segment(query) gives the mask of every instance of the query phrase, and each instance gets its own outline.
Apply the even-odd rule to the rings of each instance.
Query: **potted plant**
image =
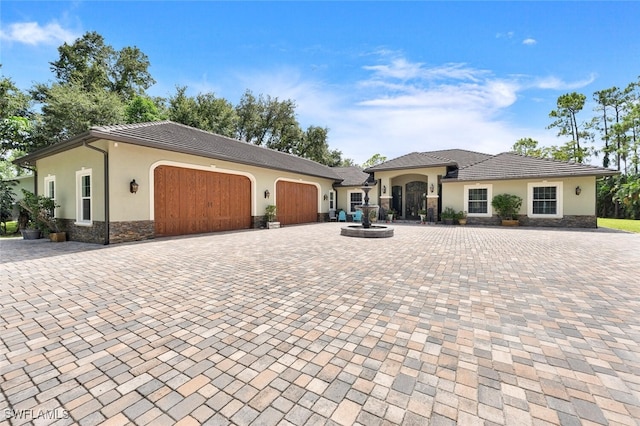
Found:
[[[387,211],[387,222],[393,222],[393,218],[395,214],[395,211],[392,209],[391,209]]]
[[[265,213],[266,225],[267,229],[272,229],[281,227],[280,226],[280,222],[276,222],[275,220],[276,216],[276,209],[277,209],[275,205],[268,205],[265,209]]]
[[[441,217],[443,221],[444,224],[448,225],[452,225],[455,219],[456,219],[457,213],[452,207],[446,207],[442,213],[441,212]]]
[[[52,198],[37,195],[27,190],[23,189],[23,199],[19,201],[19,205],[28,214],[28,223],[26,229],[23,229],[23,239],[35,239],[39,238],[44,234],[48,234],[51,241],[56,242],[62,242],[66,241],[66,233],[60,229],[57,221],[55,217],[55,210],[58,206]]]
[[[458,219],[459,226],[460,225],[466,225],[467,223],[467,212],[465,211],[461,211],[457,213]]]
[[[421,223],[425,223],[425,220],[427,213],[426,209],[420,209],[418,213],[420,217]]]
[[[28,240],[40,239],[42,237],[42,233],[40,229],[37,228],[35,222],[30,220],[29,220],[27,225],[25,228],[21,229],[21,233],[23,237],[23,239]]]
[[[504,193],[494,196],[492,200],[492,206],[496,211],[501,220],[503,226],[518,226],[518,213],[523,201],[522,198],[516,195]]]

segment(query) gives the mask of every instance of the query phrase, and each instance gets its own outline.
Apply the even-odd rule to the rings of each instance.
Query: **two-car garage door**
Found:
[[[156,236],[169,236],[251,228],[251,184],[249,179],[244,176],[168,166],[158,166],[154,172],[154,202],[155,232]]]
[[[317,194],[317,188],[313,185],[287,181],[278,181],[276,185],[276,191],[277,217],[282,225],[317,222],[317,205],[318,201]]]
[[[154,171],[154,215],[156,236],[169,236],[241,229],[247,229],[252,226],[251,205],[251,182],[246,176],[169,166],[159,166]],[[317,222],[317,213],[318,194],[316,186],[297,182],[277,181],[276,189],[277,219],[284,225]]]

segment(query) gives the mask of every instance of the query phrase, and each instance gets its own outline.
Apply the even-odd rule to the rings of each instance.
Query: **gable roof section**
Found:
[[[422,154],[432,156],[434,157],[446,159],[454,161],[458,166],[460,168],[485,160],[493,156],[494,155],[461,149],[449,149],[445,150],[430,151]]]
[[[365,169],[365,172],[387,171],[392,170],[414,169],[415,168],[443,166],[457,164],[452,160],[425,155],[425,153],[413,152]]]
[[[68,140],[34,152],[14,162],[18,164],[34,164],[36,160],[83,145],[83,143],[104,139],[141,146],[194,155],[260,167],[297,173],[340,181],[340,176],[329,167],[316,162],[289,154],[226,137],[170,121],[92,127],[89,131]]]
[[[337,186],[361,186],[369,179],[370,175],[364,172],[358,167],[352,166],[348,167],[334,167],[333,170],[344,180]]]
[[[366,169],[365,172],[397,170],[410,169],[426,167],[456,166],[463,167],[489,158],[492,155],[477,152],[459,149],[442,150],[423,152],[415,152],[396,158]]]
[[[483,161],[463,167],[443,179],[443,182],[460,181],[471,181],[546,178],[576,176],[608,176],[618,174],[618,171],[595,166],[520,155],[506,152],[488,158]]]

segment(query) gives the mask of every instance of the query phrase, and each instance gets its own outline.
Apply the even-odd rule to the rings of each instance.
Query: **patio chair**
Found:
[[[330,221],[337,221],[338,219],[336,213],[336,211],[332,209],[330,209],[329,212],[329,217]]]
[[[341,222],[346,222],[347,218],[346,219],[346,214],[345,212],[341,210],[338,215],[338,221]]]
[[[354,213],[353,218],[353,222],[362,222],[362,211],[358,210]]]

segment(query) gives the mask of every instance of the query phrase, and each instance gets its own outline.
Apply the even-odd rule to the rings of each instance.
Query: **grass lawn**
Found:
[[[18,226],[17,221],[6,222],[7,229],[7,233],[0,233],[0,238],[7,237],[15,237],[20,235],[13,234],[17,229]]]
[[[597,223],[598,227],[612,228],[636,233],[640,233],[640,220],[622,219],[598,218]]]

